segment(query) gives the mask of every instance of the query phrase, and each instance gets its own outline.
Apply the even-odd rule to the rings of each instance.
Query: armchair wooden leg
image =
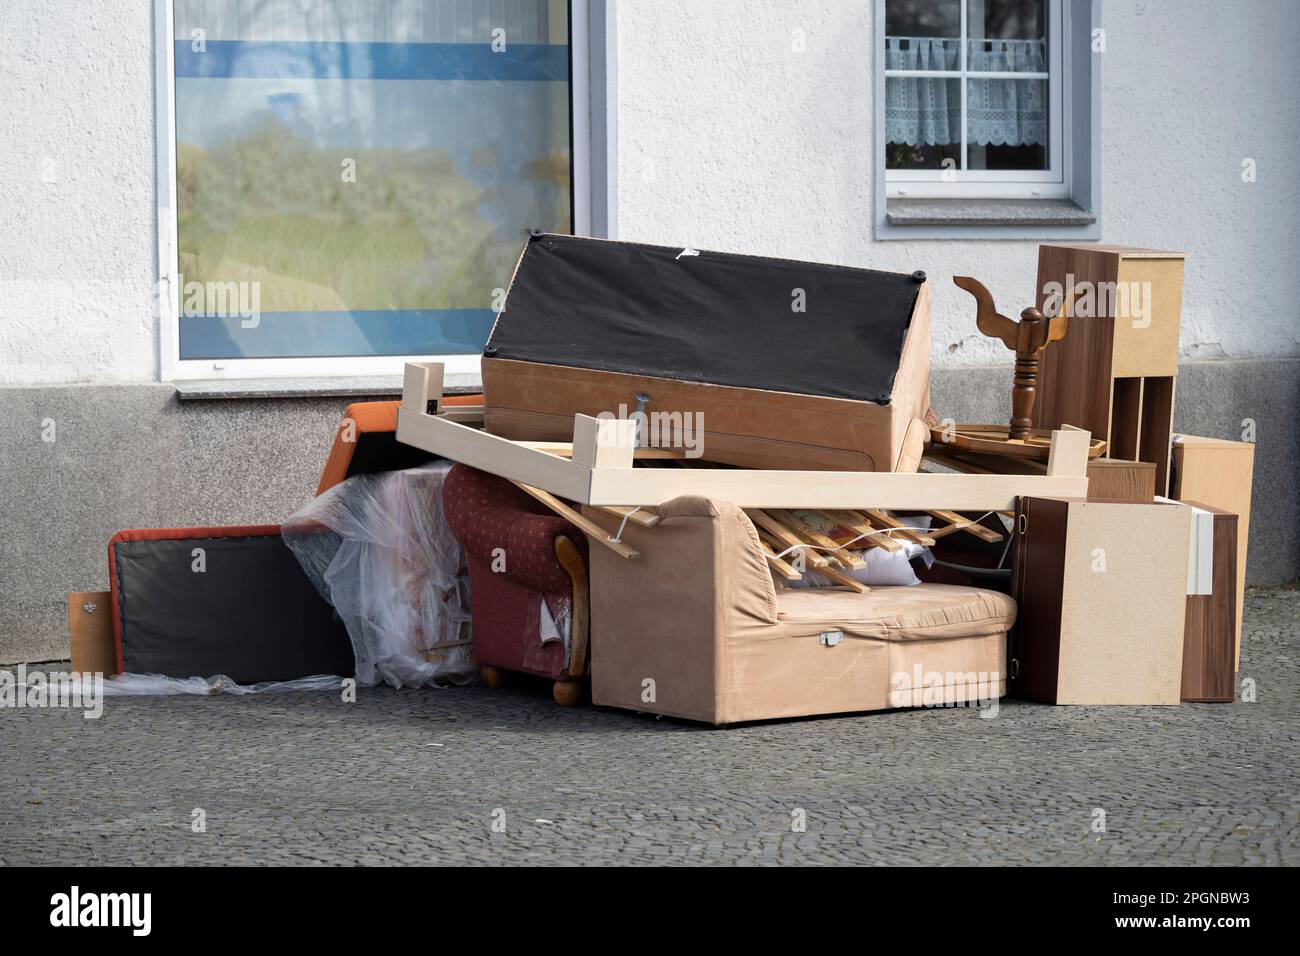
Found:
[[[578,547],[567,536],[557,536],[554,545],[557,559],[570,578],[572,593],[572,602],[570,626],[570,656],[569,677],[580,678],[586,675],[588,667],[590,595],[586,564]]]
[[[485,686],[490,689],[496,689],[502,687],[505,682],[505,674],[499,669],[490,665],[482,664],[479,668],[480,679]]]
[[[582,695],[582,682],[578,680],[556,680],[553,686],[553,698],[556,704],[565,707],[575,706],[580,703]]]

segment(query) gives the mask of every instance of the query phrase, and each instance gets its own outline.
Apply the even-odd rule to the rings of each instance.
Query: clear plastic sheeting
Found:
[[[311,580],[344,621],[355,652],[357,683],[370,686],[384,681],[395,687],[425,686],[467,679],[475,670],[469,633],[469,599],[462,550],[443,517],[441,488],[452,463],[439,460],[413,469],[353,476],[315,499],[282,525],[282,536]]]
[[[298,691],[342,690],[344,679],[337,676],[321,675],[285,681],[263,682],[242,685],[225,676],[177,678],[148,674],[120,674],[102,681],[103,696],[162,696],[181,695],[214,696],[221,694],[240,696],[251,694]]]

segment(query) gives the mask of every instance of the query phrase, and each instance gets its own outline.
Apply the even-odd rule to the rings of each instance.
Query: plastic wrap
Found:
[[[121,674],[102,681],[104,696],[160,696],[183,695],[214,696],[221,694],[240,696],[251,694],[296,691],[340,690],[343,686],[344,677],[321,675],[285,681],[240,684],[225,676],[178,678],[147,674]]]
[[[395,687],[423,686],[468,678],[475,670],[469,634],[469,602],[462,551],[443,516],[441,488],[452,463],[438,461],[407,470],[353,476],[313,500],[282,526],[283,538],[315,585],[345,622],[356,656],[356,680],[364,686],[385,682]]]

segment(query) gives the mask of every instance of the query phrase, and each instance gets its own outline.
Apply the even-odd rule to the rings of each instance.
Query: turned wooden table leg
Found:
[[[1032,357],[1018,357],[1015,364],[1015,376],[1013,382],[1012,407],[1012,416],[1009,423],[1008,438],[1013,440],[1030,438],[1032,427],[1032,412],[1036,396],[1039,361],[1036,355]]]
[[[501,670],[491,665],[481,664],[479,668],[479,672],[480,678],[483,684],[490,689],[496,689],[501,687],[505,682],[505,675]]]

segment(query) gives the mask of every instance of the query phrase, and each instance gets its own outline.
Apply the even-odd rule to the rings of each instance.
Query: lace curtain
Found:
[[[975,145],[1047,145],[1047,81],[1040,79],[983,79],[967,77],[968,142]],[[961,143],[961,100],[959,78],[888,77],[886,85],[886,141],[910,145],[948,145]],[[970,40],[967,74],[985,71],[1046,73],[1045,43],[1041,40]],[[956,70],[960,68],[960,39],[886,37],[886,70]]]

